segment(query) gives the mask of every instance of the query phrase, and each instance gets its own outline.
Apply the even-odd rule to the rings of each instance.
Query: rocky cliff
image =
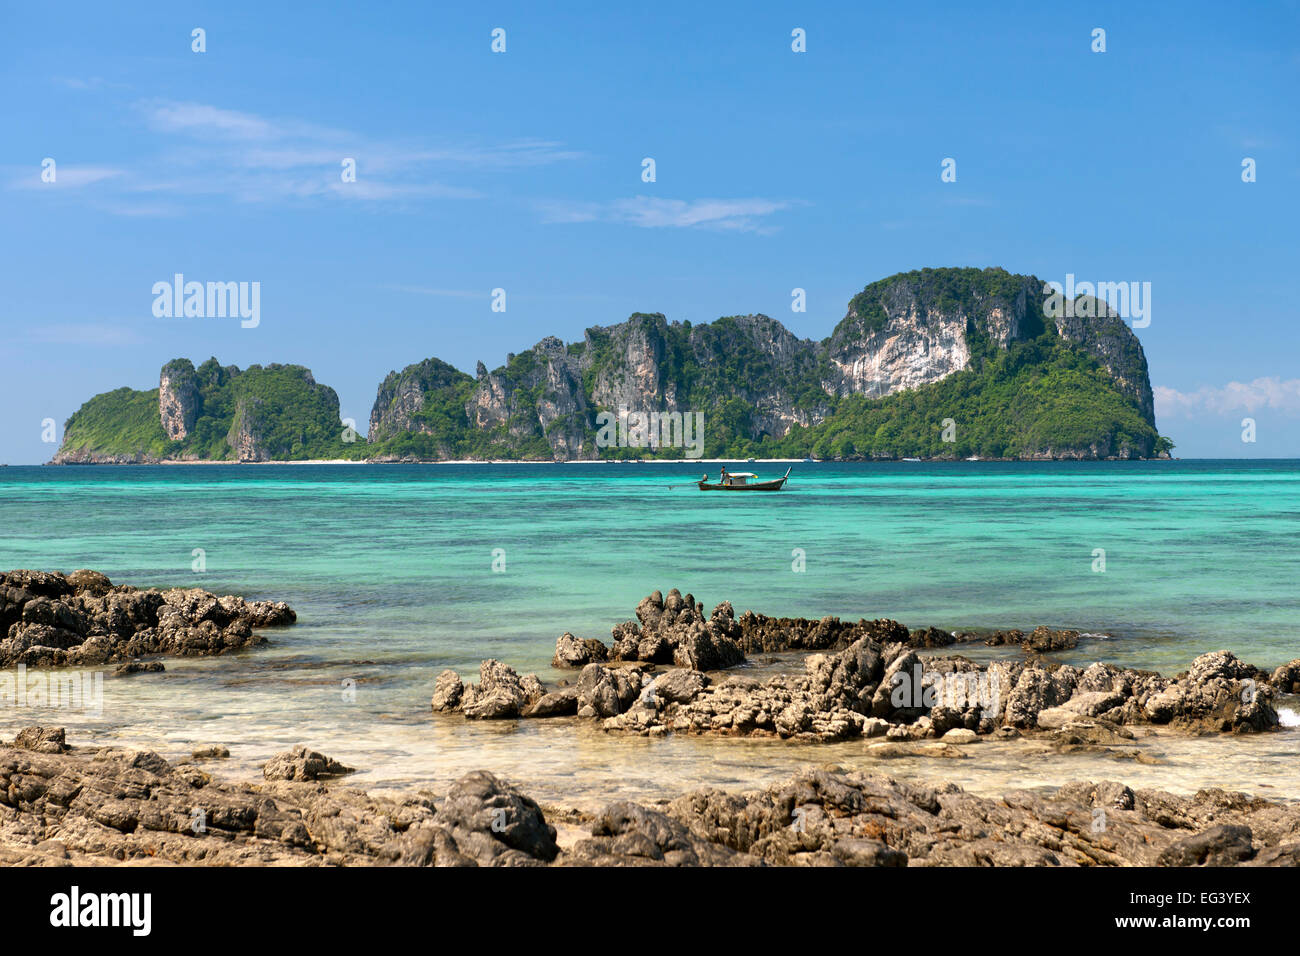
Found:
[[[378,460],[515,459],[553,460],[659,456],[885,458],[903,457],[1128,458],[1166,454],[1170,445],[1156,430],[1146,361],[1140,342],[1126,324],[1100,304],[1051,319],[1042,280],[997,269],[924,269],[873,282],[850,300],[844,317],[824,340],[799,339],[775,319],[760,315],[726,316],[710,323],[670,322],[660,313],[635,313],[622,323],[588,328],[581,341],[567,344],[550,335],[491,371],[480,361],[473,377],[433,357],[390,373],[378,387],[366,443],[349,443],[338,419],[338,396],[301,366],[238,367],[176,359],[162,368],[157,392],[122,389],[93,397],[69,420],[56,462],[118,462],[168,459],[252,461],[368,457]],[[629,425],[654,415],[661,438],[683,425],[701,428],[696,444],[668,441],[649,448]]]
[[[161,369],[157,391],[139,391],[125,388],[97,395],[84,404],[65,424],[64,440],[53,463],[147,463],[165,460],[251,462],[316,457],[342,457],[346,451],[335,390],[317,383],[308,368],[288,365],[221,366],[214,357],[196,368],[189,359],[173,359]]]
[[[184,441],[194,427],[201,405],[201,392],[193,364],[187,359],[176,359],[163,366],[160,375],[159,400],[160,420],[164,432],[169,440]]]
[[[710,454],[809,454],[891,457],[910,454],[1036,457],[1148,457],[1164,449],[1154,426],[1152,395],[1141,345],[1125,323],[1099,306],[1097,318],[1046,318],[1043,280],[996,269],[934,269],[901,274],[871,284],[851,300],[845,316],[826,340],[800,340],[775,319],[760,315],[727,317],[708,324],[669,323],[663,315],[637,313],[621,324],[587,329],[582,341],[567,345],[551,336],[489,373],[480,362],[476,381],[433,359],[391,375],[380,388],[371,418],[370,439],[396,457],[527,457],[557,460],[643,453],[596,447],[599,412],[704,413]],[[1002,425],[958,398],[926,391],[960,373],[990,385],[1037,387],[1050,378],[1060,413],[1038,414],[1021,400],[998,410]],[[922,395],[928,408],[903,410],[910,400],[881,405],[897,421],[931,413],[932,436],[919,434],[917,421],[905,420],[893,442],[877,446],[875,434],[819,445],[842,409],[858,413],[866,402],[905,394]],[[964,419],[963,438],[938,447],[940,422]],[[1068,408],[1098,389],[1105,392],[1096,415]],[[420,415],[441,421],[436,443],[409,439],[434,434]],[[455,434],[462,396],[467,433]],[[439,368],[432,387],[423,387],[431,362]]]

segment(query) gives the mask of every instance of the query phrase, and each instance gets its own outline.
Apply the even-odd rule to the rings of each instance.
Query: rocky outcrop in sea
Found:
[[[218,596],[198,588],[146,589],[113,584],[107,576],[84,568],[69,574],[21,569],[0,574],[0,666],[48,667],[104,664],[157,655],[197,656],[218,654],[264,642],[255,630],[294,623],[297,614],[283,601],[247,601],[240,596]]]
[[[569,716],[600,719],[605,730],[651,736],[673,733],[760,736],[818,742],[864,737],[893,742],[936,740],[957,744],[989,735],[1003,737],[1042,732],[1083,745],[1116,745],[1133,738],[1132,727],[1163,728],[1183,733],[1256,733],[1279,728],[1275,699],[1300,687],[1300,659],[1269,672],[1242,661],[1227,650],[1197,656],[1187,671],[1172,677],[1098,662],[1083,668],[1053,662],[1043,654],[1077,645],[1079,632],[1040,627],[1030,631],[995,632],[984,643],[1021,646],[1027,658],[980,663],[961,656],[920,655],[918,649],[947,646],[938,629],[911,630],[896,621],[773,618],[747,611],[737,620],[730,602],[722,602],[706,619],[702,605],[676,589],[648,596],[637,607],[637,619],[613,627],[611,647],[566,633],[558,639],[554,664],[581,668],[576,683],[550,690],[533,674],[521,676],[500,661],[484,661],[477,684],[465,685],[453,670],[439,676],[432,699],[434,711],[458,711],[473,719]],[[746,675],[717,673],[746,662],[746,654],[791,651],[820,651],[804,657],[802,670],[761,679]],[[951,642],[978,640],[978,635],[951,635]]]

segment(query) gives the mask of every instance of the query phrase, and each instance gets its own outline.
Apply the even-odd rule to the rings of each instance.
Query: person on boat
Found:
[[[721,469],[720,480],[720,484],[725,485],[727,484],[727,473],[724,465]]]

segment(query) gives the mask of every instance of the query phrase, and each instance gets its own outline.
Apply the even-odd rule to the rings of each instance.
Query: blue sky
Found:
[[[158,367],[175,355],[233,363],[300,362],[339,392],[343,413],[363,424],[384,374],[432,355],[472,372],[553,333],[568,341],[641,310],[693,321],[764,311],[805,337],[823,338],[868,281],[921,266],[998,266],[1051,279],[1151,282],[1151,325],[1139,331],[1158,393],[1158,424],[1185,456],[1300,457],[1300,341],[1296,300],[1300,14],[1297,4],[1038,4],[655,4],[363,4],[7,4],[0,50],[4,129],[0,152],[0,462],[40,463],[55,450],[40,440],[42,419],[64,420],[91,394],[123,385],[156,387]],[[151,286],[180,272],[190,279],[261,282],[261,324],[252,330],[229,318],[155,319]],[[807,289],[807,312],[790,311],[792,288]],[[357,182],[342,183],[340,162],[356,158]],[[941,161],[957,160],[957,182],[941,183]],[[506,289],[507,312],[491,311],[491,289]],[[1256,419],[1256,443],[1240,441],[1244,416]],[[1257,182],[1241,182],[1243,157],[1257,161]],[[791,51],[792,29],[806,30],[807,52]],[[657,181],[642,182],[642,158],[655,158]],[[192,29],[206,30],[206,53],[192,52]],[[1106,29],[1106,53],[1091,52],[1095,27]],[[56,182],[40,181],[44,158],[56,160]],[[496,27],[506,30],[506,52],[491,52]]]

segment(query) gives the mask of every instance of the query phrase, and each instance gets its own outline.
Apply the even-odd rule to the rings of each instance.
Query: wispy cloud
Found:
[[[1153,389],[1157,414],[1170,417],[1194,418],[1201,415],[1223,415],[1241,411],[1250,412],[1261,410],[1277,411],[1285,415],[1300,415],[1300,379],[1281,380],[1275,377],[1261,377],[1245,383],[1234,381],[1220,387],[1206,386],[1187,392],[1159,385]]]
[[[558,142],[542,140],[524,140],[495,146],[464,147],[436,150],[415,154],[412,158],[430,162],[458,163],[482,167],[497,167],[506,168],[539,166],[585,158],[586,152],[568,149]]]
[[[105,83],[101,77],[75,77],[59,76],[52,79],[54,83],[67,89],[83,91],[97,89]]]
[[[550,200],[537,203],[545,221],[559,223],[605,222],[621,223],[646,228],[700,228],[746,232],[770,232],[777,228],[762,221],[775,213],[799,205],[794,201],[756,198],[742,199],[707,199],[689,200],[638,196],[634,198],[602,202],[558,201]]]
[[[181,133],[205,137],[236,137],[241,139],[264,140],[288,133],[286,129],[279,129],[271,122],[255,115],[234,110],[224,109],[209,105],[190,102],[147,101],[137,105],[144,111],[151,126],[160,132]]]
[[[10,187],[20,189],[78,189],[124,175],[124,170],[112,167],[96,166],[73,166],[55,164],[54,171],[54,180],[50,183],[42,179],[43,167],[36,165],[23,169],[8,167]]]
[[[298,119],[266,116],[205,103],[154,99],[137,101],[131,107],[138,123],[158,134],[158,152],[132,162],[130,170],[104,167],[58,168],[58,184],[71,187],[99,185],[93,201],[100,208],[119,215],[163,216],[181,213],[191,198],[226,198],[243,203],[269,203],[320,200],[397,204],[484,198],[483,190],[450,179],[576,160],[585,155],[553,141],[529,139],[493,144],[384,141]],[[13,169],[12,187],[41,186],[40,170]],[[355,167],[355,178],[345,182],[342,175],[345,160]]]

